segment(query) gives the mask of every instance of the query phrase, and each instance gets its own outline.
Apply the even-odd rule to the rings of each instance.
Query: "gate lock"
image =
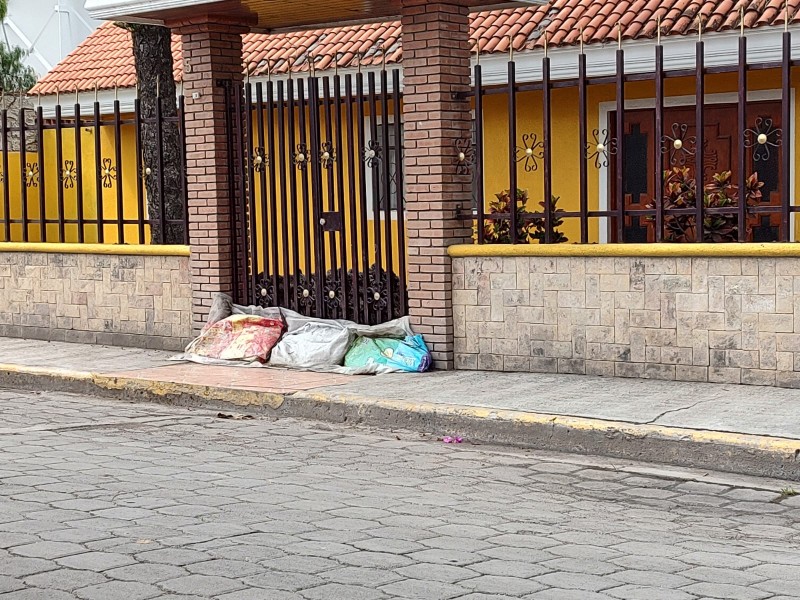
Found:
[[[324,231],[329,232],[341,231],[343,226],[340,212],[323,212],[321,217],[318,222]]]

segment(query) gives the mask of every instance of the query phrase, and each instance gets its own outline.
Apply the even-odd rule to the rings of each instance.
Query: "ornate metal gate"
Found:
[[[233,175],[231,197],[235,199],[234,235],[238,278],[235,283],[240,302],[289,308],[310,316],[348,319],[371,325],[407,314],[405,227],[403,209],[402,133],[399,70],[305,78],[228,87],[229,125]]]

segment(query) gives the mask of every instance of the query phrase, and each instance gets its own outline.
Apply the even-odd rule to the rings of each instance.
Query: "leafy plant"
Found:
[[[563,224],[562,214],[566,211],[557,207],[558,197],[553,196],[549,205],[550,211],[551,237],[550,243],[563,243],[569,240],[560,230],[556,229]],[[531,238],[539,241],[539,243],[545,243],[546,227],[545,217],[538,217],[533,219],[534,229],[530,236]],[[546,209],[545,202],[538,203],[542,208],[543,213]]]
[[[513,203],[516,214],[516,227],[517,231],[516,242],[521,243],[529,243],[535,240],[544,244],[545,236],[545,218],[541,216],[533,216],[525,210],[529,197],[527,190],[517,189],[516,194],[516,203],[512,202],[510,191],[505,190],[495,195],[497,199],[490,202],[489,215],[508,215],[504,218],[486,219],[483,225],[484,243],[493,243],[508,244],[512,243],[511,234],[511,221],[510,217]],[[550,204],[552,233],[551,238],[551,243],[560,243],[568,241],[566,236],[556,228],[563,224],[562,209],[557,208],[558,197],[553,196]],[[545,202],[539,202],[543,212],[545,208]]]
[[[704,213],[703,224],[703,241],[716,243],[739,241],[739,218],[735,211],[739,202],[739,187],[731,182],[732,174],[729,170],[713,175],[712,181],[704,187],[702,200],[704,208],[723,208],[732,211],[727,214]],[[690,177],[689,169],[685,167],[676,167],[664,172],[664,190],[663,205],[664,209],[694,209],[697,205],[696,180]],[[664,240],[670,242],[697,242],[695,214],[664,214]],[[747,206],[752,206],[760,200],[762,195],[760,191],[764,184],[758,180],[758,173],[753,173],[746,181],[745,202]],[[746,229],[746,234],[750,233],[752,220],[748,219],[743,225]],[[648,216],[645,220],[652,225],[655,223],[655,216]],[[650,202],[646,208],[656,208],[655,202]]]
[[[0,88],[7,92],[19,91],[26,92],[35,85],[37,79],[34,70],[23,62],[28,54],[24,49],[8,45],[4,42],[0,42]],[[0,22],[5,22],[8,11],[8,0],[0,0]]]

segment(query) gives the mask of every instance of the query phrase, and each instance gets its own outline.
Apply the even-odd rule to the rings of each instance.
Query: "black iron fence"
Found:
[[[95,100],[90,111],[85,111],[78,99],[73,106],[62,106],[59,102],[46,109],[34,99],[4,96],[0,105],[0,241],[129,244],[187,243],[185,155],[183,96],[171,107],[172,99],[158,98],[150,115],[145,113],[138,98],[127,111],[116,98],[110,111],[101,110],[100,102]],[[177,174],[173,178],[165,177],[171,169]]]
[[[242,301],[268,306],[284,306],[312,316],[349,319],[363,323],[378,323],[407,314],[405,236],[403,194],[401,98],[399,70],[304,78],[234,86],[229,91],[229,123],[234,129],[236,147],[232,149],[237,218],[232,238],[245,242],[237,246],[237,287]]]
[[[509,57],[506,85],[486,87],[481,64],[474,67],[474,89],[466,95],[473,98],[476,120],[474,138],[467,152],[458,151],[458,161],[473,175],[477,192],[473,213],[477,243],[640,242],[709,242],[788,241],[793,238],[793,219],[800,210],[792,195],[792,71],[800,62],[792,58],[792,32],[783,32],[781,51],[772,62],[748,63],[748,40],[743,28],[739,37],[737,59],[725,65],[706,66],[707,49],[700,22],[694,48],[695,68],[667,69],[661,37],[654,41],[652,71],[627,72],[621,32],[615,61],[616,73],[602,76],[588,76],[586,53],[582,45],[576,61],[577,77],[555,80],[551,75],[551,60],[546,48],[541,59],[541,78],[534,82],[517,83],[517,61]],[[497,174],[496,146],[487,145],[487,132],[508,127],[508,144],[499,150],[505,154],[506,175],[498,199],[487,206],[484,200],[495,193],[485,188],[487,179]],[[571,90],[577,135],[554,137],[553,97],[562,90]],[[727,103],[709,100],[705,85],[712,77],[726,77],[735,99]],[[674,105],[665,91],[672,82],[691,85],[692,98],[688,105]],[[765,77],[772,82],[773,98],[753,97],[749,79],[757,71],[762,90]],[[604,89],[606,95],[613,95],[613,103],[592,127],[598,104],[591,92]],[[533,113],[542,121],[540,130],[531,131],[518,126],[520,115]],[[642,86],[650,86],[651,108],[631,108],[629,100],[641,97]],[[554,157],[558,157],[560,173],[565,173],[564,161],[572,166],[573,177],[554,177]],[[494,95],[506,95],[504,115],[499,113],[497,100],[489,111],[486,103]],[[519,181],[534,171],[536,176],[534,191]],[[558,188],[570,187],[575,190],[567,198]],[[638,85],[638,96],[630,94],[631,85]],[[571,228],[569,239],[562,231]]]

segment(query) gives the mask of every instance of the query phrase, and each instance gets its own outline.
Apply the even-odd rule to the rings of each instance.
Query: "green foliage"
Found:
[[[729,170],[713,175],[712,181],[703,188],[703,208],[719,208],[731,210],[730,214],[704,214],[703,223],[703,241],[717,243],[738,241],[739,224],[736,212],[739,202],[739,187],[731,182],[732,174]],[[697,207],[697,185],[695,179],[690,178],[689,169],[676,167],[664,173],[664,190],[663,205],[664,209],[692,209]],[[693,214],[664,215],[664,239],[668,242],[697,242],[696,225],[696,218]],[[745,203],[749,208],[761,199],[761,189],[764,184],[758,180],[758,173],[753,173],[746,181]],[[750,222],[746,221],[743,225],[748,236],[751,230]],[[655,221],[655,217],[651,216],[645,219],[652,225]],[[656,208],[655,202],[650,202],[646,208]]]
[[[32,68],[24,64],[24,59],[27,55],[26,51],[21,48],[7,46],[4,42],[0,42],[0,89],[7,92],[14,92],[21,91],[26,92],[34,86],[37,80],[36,74]],[[8,5],[7,0],[0,0],[0,21],[4,21],[7,15]]]
[[[21,91],[26,92],[34,86],[37,80],[36,74],[32,68],[24,64],[23,60],[26,56],[26,52],[22,48],[14,47],[10,48],[3,43],[0,43],[0,89],[9,92]]]
[[[505,218],[487,219],[483,225],[484,239],[485,243],[512,244],[510,215],[512,208],[512,201],[510,191],[505,190],[495,195],[497,199],[490,203],[489,214],[494,215],[509,215]],[[527,190],[517,189],[515,206],[517,231],[516,242],[521,243],[528,243],[532,241],[545,242],[545,217],[530,216],[525,209],[529,198]],[[550,204],[552,233],[551,238],[552,243],[560,243],[568,241],[567,237],[556,228],[564,224],[561,215],[564,211],[556,207],[559,198],[553,196]],[[545,210],[545,201],[538,204]]]

